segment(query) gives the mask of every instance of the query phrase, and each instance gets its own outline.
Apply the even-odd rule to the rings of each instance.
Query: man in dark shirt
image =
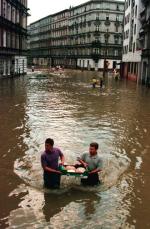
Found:
[[[95,143],[91,143],[89,149],[89,153],[84,153],[78,160],[82,165],[83,167],[87,168],[89,172],[88,177],[87,179],[81,179],[81,184],[86,185],[92,186],[100,184],[99,177],[98,173],[102,170],[102,161],[100,157],[98,155],[97,151],[99,146],[98,144],[94,142]]]
[[[64,156],[60,149],[56,148],[53,147],[54,143],[54,140],[49,138],[45,140],[45,150],[41,156],[41,164],[44,171],[43,177],[44,179],[44,185],[45,187],[50,189],[53,188],[58,188],[60,187],[60,183],[61,173],[58,169],[59,165],[59,158],[61,161],[62,166],[64,163]]]

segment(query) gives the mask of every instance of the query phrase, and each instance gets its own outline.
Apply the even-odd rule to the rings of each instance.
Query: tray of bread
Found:
[[[61,170],[62,175],[74,176],[79,177],[83,177],[87,176],[86,177],[88,176],[88,172],[87,169],[84,168],[79,166],[77,167],[74,165],[60,165],[59,168],[60,172]]]

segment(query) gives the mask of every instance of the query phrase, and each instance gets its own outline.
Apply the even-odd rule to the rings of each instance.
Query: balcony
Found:
[[[111,36],[110,35],[107,31],[104,35],[105,39],[106,39],[109,40],[107,39]]]
[[[88,26],[90,27],[91,26],[91,22],[89,20],[88,22]]]
[[[101,42],[97,40],[96,40],[92,42],[92,47],[98,48],[101,47]]]
[[[146,8],[145,8],[141,11],[140,16],[140,21],[143,23],[145,23],[146,19]]]
[[[139,35],[140,37],[145,35],[145,32],[143,28],[141,28],[139,32]]]
[[[114,38],[117,39],[119,39],[121,36],[121,34],[116,33],[115,35],[114,33]]]
[[[16,24],[11,21],[10,21],[5,18],[1,16],[0,17],[0,26],[4,26],[6,28],[11,29],[9,30],[14,31],[23,35],[27,36],[27,29],[24,29],[24,28],[19,25],[21,24],[17,24],[16,22]]]
[[[115,26],[118,27],[120,26],[120,22],[117,20],[116,19]]]
[[[95,26],[99,26],[101,23],[100,19],[98,18],[96,18],[95,23],[94,22]]]
[[[91,33],[89,31],[87,34],[88,39],[89,38],[91,37]]]
[[[110,24],[110,20],[106,20],[105,23],[106,26],[109,26]]]
[[[95,36],[100,36],[100,31],[99,30],[95,30],[94,35]]]
[[[27,54],[27,50],[18,49],[14,48],[2,47],[0,47],[0,56],[4,56],[2,55],[6,56],[10,56],[13,55],[11,56],[16,55],[26,55]]]
[[[143,49],[142,52],[142,57],[150,57],[150,49]]]

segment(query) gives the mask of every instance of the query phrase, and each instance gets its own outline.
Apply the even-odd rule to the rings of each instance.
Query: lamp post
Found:
[[[103,74],[103,78],[105,78],[105,74],[108,66],[107,65],[107,48],[109,35],[108,30],[108,28],[105,35],[105,46],[104,59],[104,63]]]

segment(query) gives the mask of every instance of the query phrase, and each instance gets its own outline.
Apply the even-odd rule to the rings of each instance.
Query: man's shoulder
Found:
[[[85,156],[89,156],[89,153],[86,152],[82,154]]]
[[[44,151],[42,152],[41,153],[41,157],[45,157],[46,156],[46,152]]]
[[[86,153],[86,152],[82,154],[82,158],[87,158],[89,155],[89,153]]]
[[[53,147],[53,150],[56,151],[62,151],[57,147]]]
[[[100,159],[102,158],[101,155],[97,154],[97,158]]]
[[[102,161],[102,157],[98,154],[97,155],[97,161]]]
[[[55,147],[54,146],[53,151],[58,153],[62,153],[63,152],[59,149],[61,148]]]

